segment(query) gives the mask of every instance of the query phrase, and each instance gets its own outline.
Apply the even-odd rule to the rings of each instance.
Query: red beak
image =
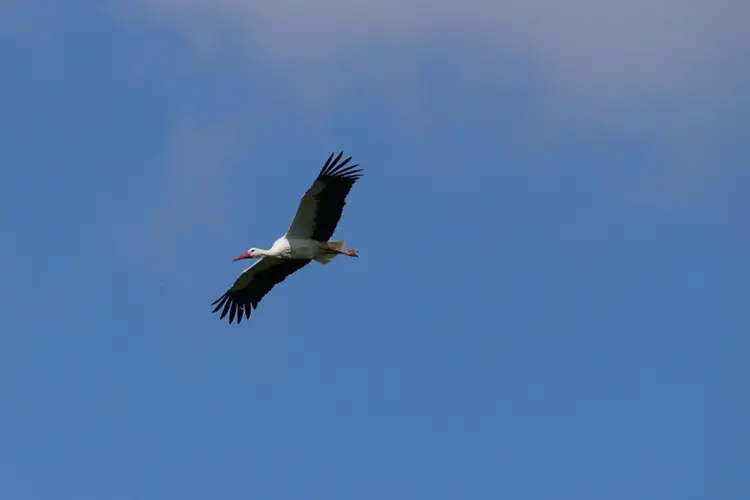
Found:
[[[241,254],[232,259],[233,262],[244,259],[248,259],[253,257],[252,256],[249,252],[245,252]]]

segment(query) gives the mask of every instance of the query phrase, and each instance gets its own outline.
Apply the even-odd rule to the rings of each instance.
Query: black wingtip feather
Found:
[[[230,307],[229,310],[229,323],[232,324],[236,315],[237,309],[237,303],[233,302]]]
[[[221,307],[223,307],[224,303],[228,298],[227,294],[223,295],[217,299],[211,304],[212,306],[216,305],[212,312],[213,313],[217,312]]]
[[[331,153],[331,154],[323,166],[318,176],[319,179],[328,177],[332,177],[355,181],[362,176],[362,169],[356,169],[360,164],[346,165],[351,161],[352,157],[350,156],[344,160],[340,161],[343,155],[343,150],[334,158],[335,153]]]
[[[331,154],[325,163],[321,172],[321,173],[329,168],[333,168],[338,162],[342,156],[343,155],[343,151],[341,151],[338,156],[334,159],[335,152],[331,153]]]
[[[228,300],[227,300],[224,305],[224,307],[220,316],[220,319],[223,319],[227,314],[232,304],[232,301]]]
[[[324,170],[328,167],[332,160],[335,153],[331,153],[330,155],[324,164],[322,168],[322,170]]]

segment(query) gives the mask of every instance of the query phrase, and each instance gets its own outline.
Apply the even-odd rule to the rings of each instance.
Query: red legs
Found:
[[[331,251],[339,254],[348,256],[353,257],[359,257],[358,252],[357,250],[351,249],[342,250],[332,249],[328,249]]]

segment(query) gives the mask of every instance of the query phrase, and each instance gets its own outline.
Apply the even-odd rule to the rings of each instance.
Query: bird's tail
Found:
[[[335,252],[331,252],[329,253],[324,253],[314,258],[318,262],[322,264],[327,264],[339,254]],[[345,243],[343,240],[338,241],[327,241],[328,248],[332,250],[336,250],[340,251],[344,249]]]

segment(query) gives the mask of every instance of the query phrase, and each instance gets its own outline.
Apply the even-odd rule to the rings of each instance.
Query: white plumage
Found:
[[[357,164],[347,166],[352,157],[342,160],[343,150],[335,157],[331,154],[312,185],[301,198],[297,211],[285,235],[275,241],[269,250],[251,248],[234,258],[234,260],[260,258],[257,262],[245,269],[229,289],[211,304],[215,313],[221,309],[220,320],[228,314],[230,324],[236,319],[239,324],[243,317],[248,318],[261,300],[274,286],[314,260],[322,264],[328,264],[336,255],[358,256],[356,250],[344,250],[344,241],[330,241],[341,217],[347,196],[356,181],[362,174]]]

